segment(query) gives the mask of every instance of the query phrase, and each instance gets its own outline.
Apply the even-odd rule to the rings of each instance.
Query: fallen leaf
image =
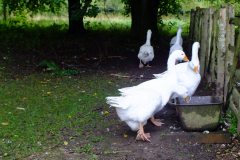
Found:
[[[1,124],[5,126],[9,125],[9,123],[7,122],[2,122]]]
[[[128,136],[125,132],[123,136],[125,138],[127,138]]]
[[[68,145],[68,142],[66,141],[64,141],[64,145]]]
[[[104,115],[108,115],[110,113],[108,111],[104,111],[103,113]]]
[[[41,84],[47,84],[49,82],[44,81],[40,81]]]
[[[21,110],[25,110],[25,108],[21,107],[16,107],[16,109]]]

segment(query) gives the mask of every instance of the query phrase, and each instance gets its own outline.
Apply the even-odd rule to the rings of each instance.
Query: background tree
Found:
[[[126,12],[127,14],[131,13],[132,24],[131,25],[131,30],[133,34],[139,37],[140,36],[141,37],[146,34],[147,29],[151,29],[155,34],[158,30],[158,22],[161,22],[161,17],[165,15],[172,14],[178,14],[181,8],[180,1],[178,0],[122,0],[122,1],[125,5]]]
[[[85,32],[84,24],[83,20],[84,16],[95,17],[98,13],[99,11],[95,0],[94,2],[91,0],[68,0],[68,5],[69,23],[69,32],[72,33],[81,33]]]
[[[21,14],[25,11],[26,11],[31,14],[32,13],[38,13],[45,12],[58,13],[63,9],[61,8],[66,8],[67,2],[68,2],[69,25],[69,32],[72,33],[81,33],[85,31],[83,20],[84,16],[95,17],[98,13],[98,8],[96,2],[96,0],[47,0],[33,0],[29,1],[25,0],[3,0],[2,3],[2,7],[3,15],[5,20],[7,19],[7,15]]]

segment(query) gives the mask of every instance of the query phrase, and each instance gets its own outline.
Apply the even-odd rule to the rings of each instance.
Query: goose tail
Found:
[[[165,70],[165,72],[158,74],[154,74],[152,75],[156,78],[162,78],[167,72]]]
[[[112,97],[110,96],[108,97],[106,97],[106,103],[110,105],[110,107],[113,107],[125,109],[127,108],[127,106],[124,102],[124,97],[118,96],[114,96],[116,97],[112,96]]]

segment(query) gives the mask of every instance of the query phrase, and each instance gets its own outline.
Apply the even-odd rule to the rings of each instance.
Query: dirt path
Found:
[[[146,131],[151,133],[151,142],[144,142],[135,140],[136,133],[131,131],[124,123],[118,121],[114,124],[108,127],[101,130],[96,131],[95,134],[100,135],[104,137],[104,139],[92,146],[91,151],[87,151],[87,147],[84,153],[77,153],[76,149],[83,143],[81,139],[76,139],[69,144],[69,145],[50,150],[42,154],[38,155],[33,155],[27,159],[33,159],[37,157],[37,159],[71,159],[75,160],[82,159],[89,159],[112,160],[112,159],[119,160],[133,160],[137,159],[142,160],[154,160],[158,159],[165,160],[178,160],[195,159],[210,160],[215,159],[216,155],[217,149],[220,146],[216,144],[202,144],[198,143],[194,137],[190,134],[182,130],[178,121],[174,107],[170,106],[166,106],[164,110],[159,114],[155,117],[163,119],[164,125],[161,127],[157,127],[153,126],[150,122],[145,126]],[[117,117],[113,109],[106,118],[106,122],[110,120],[117,119]]]

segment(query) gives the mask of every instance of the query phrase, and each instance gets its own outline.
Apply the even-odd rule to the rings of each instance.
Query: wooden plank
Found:
[[[231,142],[231,134],[227,132],[217,131],[213,131],[215,132],[210,132],[207,134],[200,132],[177,132],[170,134],[166,134],[160,135],[164,138],[167,137],[171,137],[176,139],[176,137],[183,143],[187,143],[187,144],[191,143],[204,144],[226,144]]]
[[[201,22],[200,24],[201,18],[201,13],[199,8],[198,10],[196,10],[195,25],[193,36],[193,40],[195,41],[199,41],[200,39],[200,34]]]
[[[238,133],[240,133],[240,94],[236,88],[234,86],[233,90],[230,100],[230,108],[232,109],[238,120],[238,126],[237,131],[238,129]]]
[[[224,104],[226,104],[227,100],[227,96],[231,88],[227,88],[229,87],[230,77],[233,77],[229,74],[231,74],[231,68],[233,65],[234,51],[230,48],[233,48],[235,44],[235,29],[234,25],[227,23],[226,28],[227,33],[226,38],[226,43],[227,49],[225,63],[225,74],[224,93]],[[229,19],[234,17],[234,10],[231,6],[227,6],[226,9],[227,9],[227,13],[226,22],[229,22]]]
[[[205,77],[209,83],[210,81],[211,83],[211,75],[210,71],[211,61],[211,53],[212,37],[213,19],[213,15],[214,11],[213,8],[209,8],[208,13],[207,19],[206,20],[208,24],[207,26],[208,30],[208,38],[207,45],[206,58],[206,62],[205,66],[206,64],[205,71]]]
[[[209,144],[224,143],[224,144],[232,142],[231,141],[231,135],[229,133],[221,132],[211,132],[208,134],[202,134],[199,138],[199,142],[205,144]]]
[[[221,8],[219,11],[218,31],[217,44],[217,72],[216,89],[216,95],[223,98],[224,94],[224,86],[225,76],[224,78],[225,64],[226,46],[226,12],[226,8]]]
[[[212,31],[211,36],[212,42],[211,40],[210,56],[210,64],[209,68],[210,78],[207,79],[211,79],[207,82],[216,83],[216,79],[217,75],[216,74],[217,60],[216,55],[217,55],[216,51],[217,53],[217,38],[218,26],[217,28],[218,19],[219,15],[217,10],[213,9],[212,18]]]
[[[191,16],[190,19],[190,26],[189,33],[190,43],[192,43],[194,39],[194,35],[195,21],[196,11],[193,9],[192,8],[190,15]]]
[[[230,70],[230,79],[228,87],[229,87],[229,93],[227,93],[231,95],[227,95],[230,97],[229,107],[232,109],[236,116],[238,120],[238,123],[237,130],[240,135],[240,96],[237,88],[233,87],[235,84],[236,80],[238,80],[238,78],[236,74],[238,73],[236,69],[239,57],[240,49],[240,34],[238,31],[238,34],[236,36],[235,50],[234,54],[233,63]],[[232,93],[231,91],[232,88]]]
[[[234,87],[232,91],[232,100],[235,105],[236,105],[236,109],[239,111],[237,111],[239,114],[240,110],[240,106],[239,108],[240,102],[240,95],[237,89]]]
[[[202,9],[201,12],[201,34],[200,32],[201,36],[199,37],[200,41],[200,51],[199,55],[200,63],[200,69],[201,67],[200,71],[201,77],[204,77],[205,70],[206,58],[206,52],[208,36],[208,26],[207,26],[208,24],[207,19],[208,13],[208,9]]]
[[[204,56],[203,54],[200,61],[201,67],[201,73],[200,71],[202,78],[203,76],[208,79],[210,78],[209,71],[210,73],[210,65],[211,65],[210,61],[211,53],[210,54],[211,48],[212,38],[211,34],[212,32],[212,22],[213,22],[212,18],[213,10],[212,8],[208,8],[203,10],[204,16],[203,14],[202,29],[201,45],[201,49],[202,55],[204,52]]]
[[[237,80],[239,83],[240,76],[238,75],[239,71],[239,70],[235,68],[237,68],[238,58],[239,60],[240,46],[240,33],[239,33],[235,36],[237,37],[236,39],[235,48],[233,62],[232,66],[230,68],[230,80],[228,86],[229,89],[228,94],[229,94],[228,97],[231,97],[233,93],[232,91],[233,89],[233,85],[234,87]]]

